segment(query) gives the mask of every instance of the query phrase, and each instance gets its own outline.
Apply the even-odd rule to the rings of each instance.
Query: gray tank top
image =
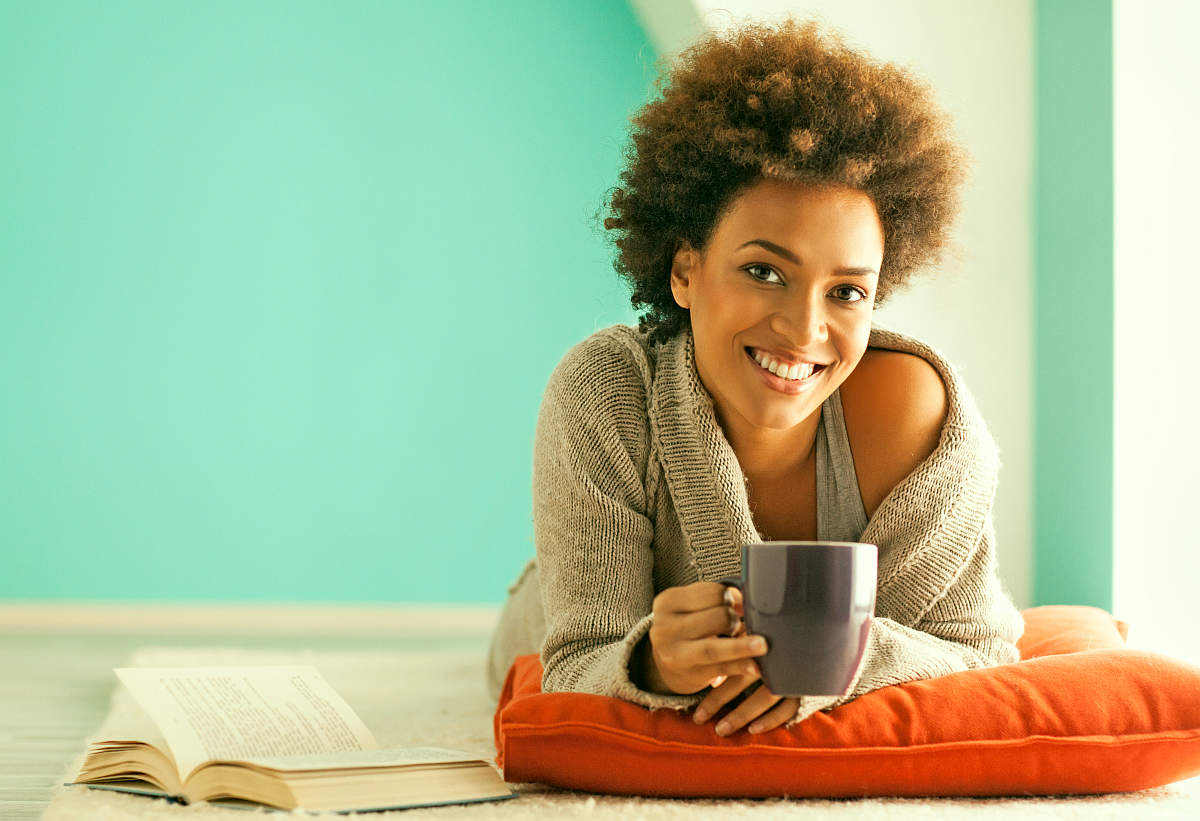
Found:
[[[823,404],[815,439],[815,458],[817,523],[817,539],[824,541],[859,541],[868,523],[868,517],[861,497],[845,423],[839,388],[834,391]]]

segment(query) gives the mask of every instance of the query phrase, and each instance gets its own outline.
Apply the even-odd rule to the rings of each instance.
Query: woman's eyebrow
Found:
[[[753,245],[758,245],[797,265],[803,265],[798,256],[782,246],[765,239],[753,239],[740,246],[737,250]],[[837,275],[867,276],[879,274],[876,270],[866,267],[843,267],[836,270]]]

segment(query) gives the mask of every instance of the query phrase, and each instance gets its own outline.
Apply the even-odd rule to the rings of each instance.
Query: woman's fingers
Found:
[[[686,638],[700,638],[718,635],[731,635],[742,621],[733,610],[724,606],[720,606],[688,616],[685,622],[687,631]]]
[[[696,639],[718,635],[731,636],[744,630],[741,592],[736,588],[713,582],[698,582],[686,586],[669,588],[661,592],[655,599],[656,622],[671,622],[671,640]]]
[[[728,637],[737,636],[746,632],[744,620],[732,609],[725,607],[721,615],[714,615],[710,623],[719,626],[713,627],[699,635],[716,635]]]
[[[748,728],[748,732],[755,734],[768,731],[785,724],[796,716],[800,703],[799,699],[791,698],[784,698],[772,708],[751,723]]]
[[[680,648],[681,658],[685,664],[701,670],[708,681],[719,675],[731,675],[748,674],[757,676],[759,669],[754,660],[767,652],[767,643],[763,637],[755,635],[745,635],[734,638],[728,637],[708,638],[683,642]]]
[[[760,674],[754,660],[768,651],[766,640],[759,636],[748,635],[736,609],[725,604],[725,594],[730,588],[715,582],[698,582],[687,586],[667,588],[656,595],[653,606],[654,621],[650,628],[649,639],[656,668],[664,683],[675,692],[695,692],[715,680],[718,687],[723,683],[718,677],[748,676],[752,679]],[[740,606],[740,591],[735,590],[730,599]]]
[[[699,611],[673,614],[671,618],[673,625],[673,633],[680,639],[696,639],[720,635],[731,635],[742,621],[735,611],[722,604],[719,604]]]
[[[722,683],[714,688],[696,707],[692,719],[698,724],[706,721],[720,710],[757,680],[757,676],[745,675],[736,675],[726,678]]]
[[[759,675],[759,669],[755,659],[767,652],[767,643],[762,636],[741,636],[737,638],[713,637],[695,640],[672,641],[669,634],[655,635],[652,626],[651,639],[659,669],[668,668],[678,672],[679,682],[675,692],[697,692],[719,676]]]
[[[717,582],[696,582],[692,584],[664,589],[656,597],[656,601],[663,607],[678,615],[702,611],[714,607],[723,606],[725,591],[728,587]]]
[[[774,694],[763,685],[756,690],[717,723],[715,730],[718,735],[723,736],[730,735],[761,716],[760,720],[755,723],[755,731],[777,725],[771,722],[785,723],[789,718],[778,719],[788,709],[793,717],[799,705],[798,699],[782,699]],[[791,703],[780,708],[783,702]]]

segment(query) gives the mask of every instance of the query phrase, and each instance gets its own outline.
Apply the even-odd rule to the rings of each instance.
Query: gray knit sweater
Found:
[[[697,374],[690,330],[654,347],[632,326],[614,325],[594,333],[568,351],[548,380],[537,422],[533,463],[533,514],[536,555],[513,587],[535,581],[541,595],[511,595],[491,649],[503,669],[516,653],[541,651],[544,692],[569,691],[612,696],[654,708],[690,709],[708,690],[688,695],[658,694],[641,689],[630,679],[630,653],[651,627],[653,596],[668,587],[740,574],[740,544],[763,541],[752,521],[744,474],[716,418],[712,401]],[[1015,642],[1022,632],[1022,618],[1002,588],[997,573],[991,512],[999,466],[998,451],[973,399],[951,366],[932,348],[912,338],[873,325],[868,345],[921,355],[937,369],[947,387],[949,411],[935,451],[886,496],[860,538],[879,547],[877,602],[864,661],[845,695],[806,697],[789,725],[883,686],[1018,660]]]

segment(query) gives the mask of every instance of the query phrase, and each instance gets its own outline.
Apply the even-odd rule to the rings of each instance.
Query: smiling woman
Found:
[[[540,652],[544,690],[595,693],[658,708],[693,709],[698,722],[727,710],[714,727],[717,734],[771,730],[890,684],[1015,661],[1022,621],[997,577],[991,513],[998,471],[998,451],[966,387],[943,356],[919,340],[873,325],[873,308],[940,254],[957,207],[965,157],[927,88],[904,70],[851,51],[839,39],[789,19],[775,29],[751,24],[727,37],[712,33],[683,53],[662,93],[635,117],[634,145],[604,226],[617,233],[615,268],[633,285],[632,304],[647,307],[637,329],[615,324],[571,347],[549,378],[539,413],[534,449],[534,532],[536,552],[513,585],[491,644],[488,677],[493,697],[516,655]],[[766,540],[863,541],[879,546],[876,610],[863,660],[852,684],[838,696],[781,698],[762,686],[755,660],[769,649],[743,631],[740,596],[716,581],[740,572],[741,546]]]

